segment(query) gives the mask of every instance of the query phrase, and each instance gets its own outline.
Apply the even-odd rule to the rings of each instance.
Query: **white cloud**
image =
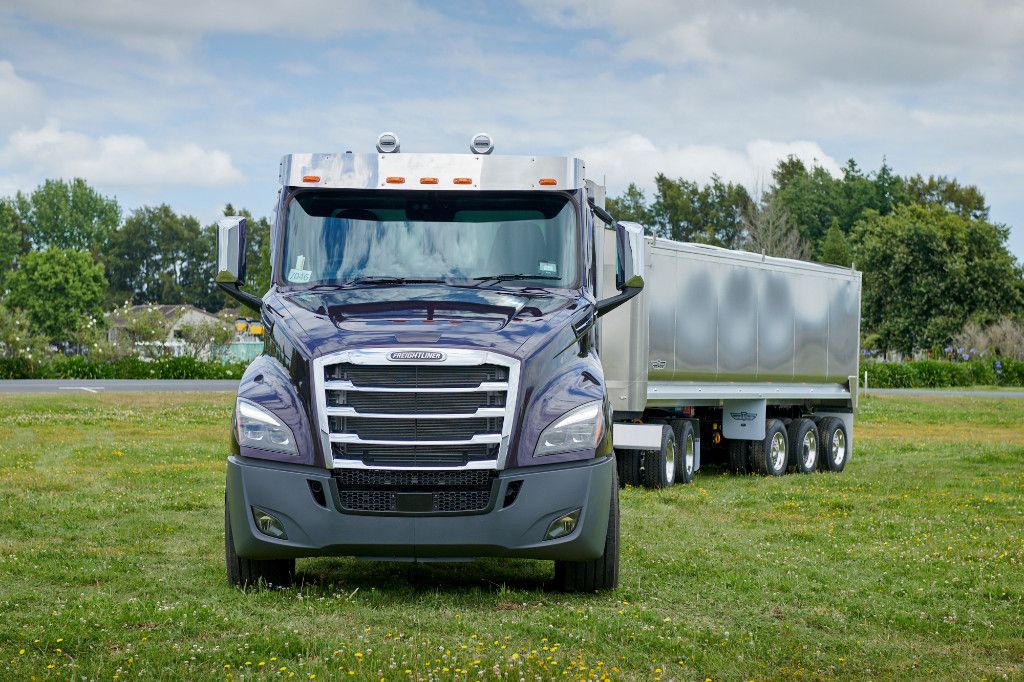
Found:
[[[26,122],[36,115],[41,105],[42,97],[36,85],[20,77],[17,73],[14,66],[10,61],[0,60],[0,133],[10,130],[22,123]]]
[[[773,2],[677,0],[522,0],[539,18],[564,26],[604,29],[615,38],[620,56],[676,66],[736,67],[769,78],[799,79],[810,76],[846,82],[928,83],[963,74],[975,75],[979,69],[1010,70],[1024,57],[1024,4],[997,0],[902,0],[869,0],[845,3],[816,0],[782,0]]]
[[[0,148],[0,186],[21,185],[21,177],[33,184],[46,177],[81,177],[95,184],[117,187],[137,187],[175,185],[214,186],[227,185],[244,181],[243,175],[233,164],[229,155],[225,151],[204,149],[194,142],[154,149],[142,138],[130,135],[108,135],[94,138],[78,132],[62,130],[57,122],[51,120],[38,130],[21,130],[12,134],[4,147]]]
[[[782,142],[767,140],[755,140],[747,143],[742,150],[731,149],[716,145],[669,145],[657,146],[648,138],[638,134],[627,134],[609,140],[601,144],[584,147],[575,153],[587,161],[587,175],[594,178],[605,177],[611,194],[618,194],[632,181],[648,191],[653,187],[655,174],[661,172],[673,178],[680,177],[705,183],[714,173],[725,181],[739,183],[754,191],[762,188],[770,179],[771,172],[779,160],[791,155],[801,159],[808,165],[818,164],[836,176],[840,173],[840,165],[815,142],[805,141]]]

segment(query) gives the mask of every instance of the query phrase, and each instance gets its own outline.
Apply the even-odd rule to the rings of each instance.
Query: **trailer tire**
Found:
[[[833,417],[823,417],[818,421],[819,439],[819,445],[818,468],[823,471],[839,472],[843,471],[849,459],[850,453],[849,436],[845,424],[841,419]]]
[[[749,441],[736,439],[733,439],[729,441],[729,467],[731,472],[735,475],[745,475],[749,473],[748,460]]]
[[[696,444],[697,438],[693,422],[681,420],[674,424],[679,451],[676,458],[676,465],[675,484],[687,484],[692,482],[695,473],[696,459]]]
[[[663,425],[661,446],[659,450],[649,450],[644,453],[644,461],[643,482],[645,487],[655,489],[670,487],[675,481],[677,466],[676,461],[679,456],[679,448],[675,430],[667,425]]]
[[[613,589],[618,586],[619,571],[620,539],[619,484],[617,474],[613,471],[612,492],[609,513],[608,527],[603,554],[596,559],[583,561],[555,561],[555,573],[553,585],[557,590],[564,592],[593,592]]]
[[[286,587],[291,585],[294,579],[295,559],[272,559],[266,560],[241,558],[236,554],[227,507],[227,503],[225,498],[225,553],[228,581],[232,586],[248,587],[259,586]]]
[[[753,441],[751,449],[751,464],[754,472],[766,476],[780,476],[786,473],[789,457],[789,440],[786,428],[780,419],[768,419],[766,425],[766,432],[765,439],[761,441]]]
[[[819,441],[817,424],[813,420],[805,418],[792,420],[788,428],[788,432],[790,447],[790,465],[792,470],[801,473],[812,473],[817,470],[819,454]]]
[[[615,452],[619,483],[620,486],[630,485],[631,486],[637,486],[641,485],[641,473],[640,469],[641,459],[641,455],[640,451],[629,449],[620,449]]]

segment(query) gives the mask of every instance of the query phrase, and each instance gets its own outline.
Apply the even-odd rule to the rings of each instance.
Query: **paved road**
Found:
[[[861,391],[861,395],[875,395],[879,394],[894,395],[927,395],[957,397],[965,397],[969,396],[978,397],[1020,398],[1024,398],[1024,391],[1002,391],[943,389],[884,389],[870,388],[867,392]]]
[[[239,383],[235,380],[2,380],[0,384],[0,393],[89,393],[112,392],[155,392],[159,391],[182,392],[200,392],[235,391]]]

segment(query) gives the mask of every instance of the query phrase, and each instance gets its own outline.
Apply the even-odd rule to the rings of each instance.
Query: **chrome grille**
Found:
[[[335,468],[383,467],[496,469],[503,466],[511,426],[518,375],[518,362],[487,351],[456,349],[427,349],[444,357],[439,361],[422,360],[402,361],[388,359],[397,350],[424,350],[387,348],[343,352],[314,360],[314,381],[318,398],[319,422]]]

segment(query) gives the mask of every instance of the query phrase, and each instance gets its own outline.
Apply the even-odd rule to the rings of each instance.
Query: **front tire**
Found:
[[[596,559],[583,561],[555,561],[554,587],[563,592],[593,592],[617,588],[619,575],[620,537],[619,487],[617,477],[617,473],[613,471],[612,492],[609,513],[608,529],[603,554]]]
[[[662,428],[662,440],[660,449],[644,452],[644,484],[646,488],[656,489],[668,487],[674,484],[677,466],[676,461],[679,455],[679,449],[675,430],[666,424]]]
[[[620,485],[640,486],[642,482],[641,467],[641,456],[640,451],[629,449],[620,449],[615,451],[616,462]]]
[[[756,441],[752,443],[751,452],[751,462],[753,470],[759,474],[767,476],[780,476],[786,473],[789,457],[789,441],[787,431],[781,420],[777,419],[769,419],[766,424],[766,433],[764,441]]]
[[[285,587],[291,585],[294,577],[295,559],[271,559],[267,560],[251,559],[240,557],[236,554],[226,500],[224,517],[225,531],[225,554],[228,582],[233,586],[247,587],[254,586],[262,586]]]

